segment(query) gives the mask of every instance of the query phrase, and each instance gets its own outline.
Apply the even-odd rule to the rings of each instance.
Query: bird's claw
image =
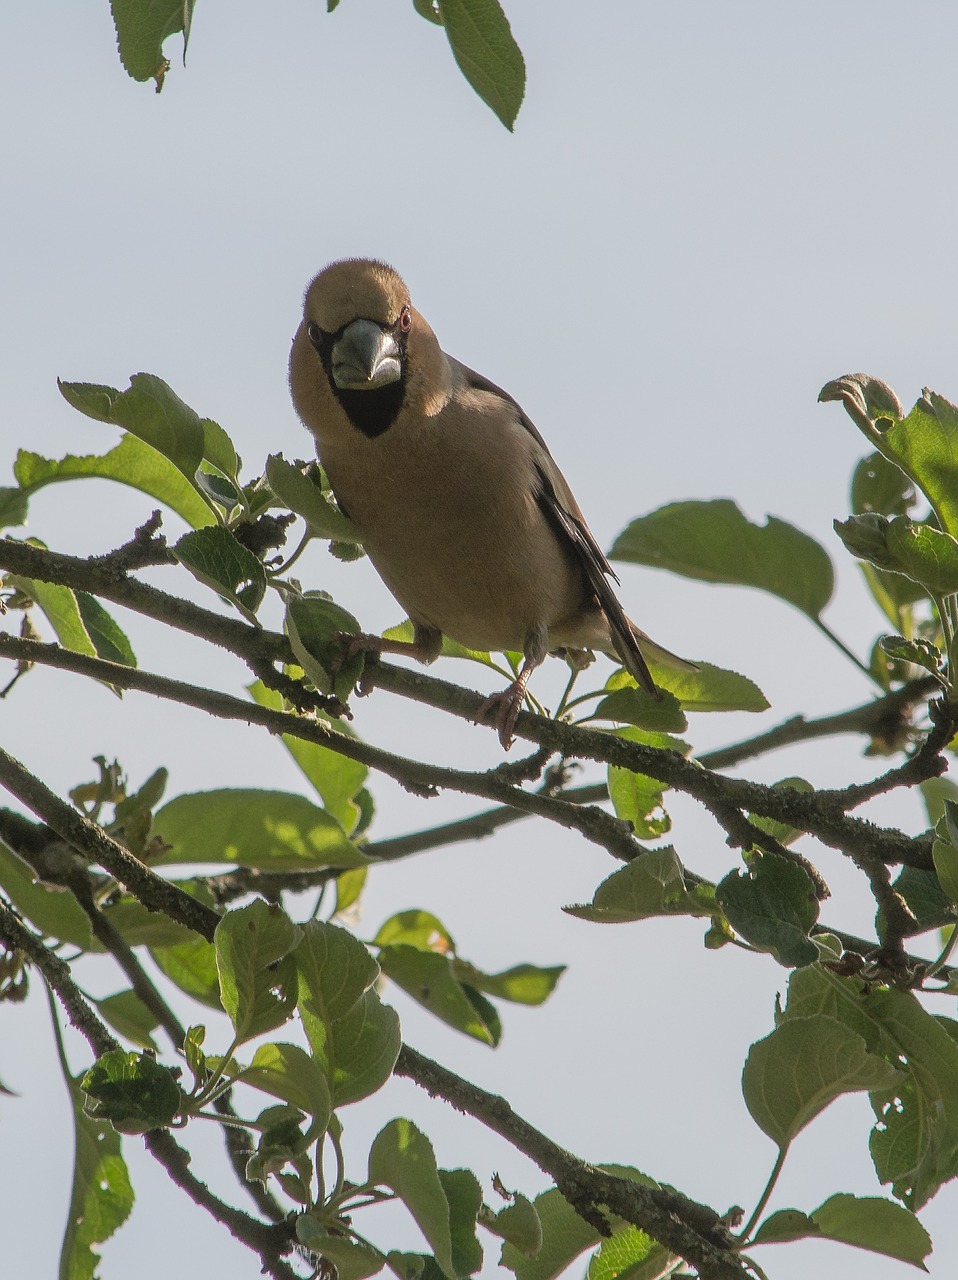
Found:
[[[509,751],[515,740],[513,732],[524,695],[524,689],[516,683],[504,690],[491,695],[485,699],[478,709],[475,722],[479,724],[487,724],[496,729],[503,749]]]

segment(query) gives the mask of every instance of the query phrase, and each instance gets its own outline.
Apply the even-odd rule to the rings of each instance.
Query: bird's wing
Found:
[[[629,673],[654,697],[660,696],[639,645],[640,632],[628,618],[609,580],[620,581],[588,526],[569,486],[554,460],[541,434],[515,399],[500,387],[473,370],[460,366],[469,386],[495,395],[505,401],[513,408],[520,423],[536,441],[535,470],[538,483],[537,501],[545,518],[561,543],[580,566],[608,622],[615,651]]]

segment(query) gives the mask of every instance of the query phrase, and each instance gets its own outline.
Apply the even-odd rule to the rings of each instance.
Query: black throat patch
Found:
[[[400,413],[404,401],[406,386],[406,335],[396,328],[394,333],[400,353],[401,376],[399,380],[379,388],[367,390],[344,389],[337,386],[332,375],[332,350],[342,331],[328,333],[313,326],[308,336],[320,359],[331,389],[352,425],[368,438],[375,438],[388,430]]]

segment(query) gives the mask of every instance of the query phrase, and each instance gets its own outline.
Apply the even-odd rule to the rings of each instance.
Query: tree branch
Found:
[[[573,1156],[517,1114],[504,1098],[481,1089],[404,1044],[395,1068],[397,1074],[410,1078],[434,1096],[438,1096],[483,1123],[529,1157],[554,1180],[557,1187],[581,1217],[606,1235],[610,1228],[601,1213],[602,1206],[649,1233],[665,1247],[696,1267],[702,1280],[742,1280],[744,1265],[729,1247],[731,1238],[718,1214],[670,1189],[645,1186],[610,1174]]]

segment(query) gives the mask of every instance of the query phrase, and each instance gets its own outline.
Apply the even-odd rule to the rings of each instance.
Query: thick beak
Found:
[[[402,371],[399,348],[394,337],[374,322],[366,319],[358,319],[348,324],[332,348],[332,378],[339,389],[359,390],[375,389],[400,380]]]

